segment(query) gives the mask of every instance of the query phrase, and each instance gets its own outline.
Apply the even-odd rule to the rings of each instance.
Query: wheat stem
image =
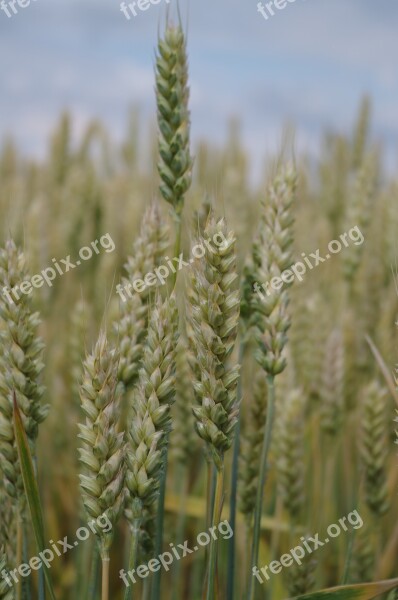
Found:
[[[167,452],[164,452],[163,462],[163,466],[160,478],[159,496],[157,509],[156,524],[156,530],[155,553],[156,557],[162,553],[163,538],[165,505],[166,485],[167,470],[168,464],[168,456]],[[152,591],[152,596],[153,600],[158,600],[160,597],[160,586],[161,576],[160,570],[155,573]]]
[[[238,472],[240,444],[241,410],[239,412],[234,442],[230,496],[230,525],[232,530],[235,531],[236,521],[237,499]],[[227,600],[233,600],[235,587],[234,583],[235,563],[235,536],[232,536],[229,541],[228,550],[227,585]],[[245,347],[245,343],[242,338],[239,345],[238,364],[242,366]],[[240,407],[242,396],[242,379],[239,377],[237,388],[237,403]]]
[[[217,584],[216,580],[217,560],[217,556],[218,540],[211,537],[208,567],[206,600],[213,600],[217,597],[216,590]],[[224,464],[223,462],[217,467],[216,482],[212,522],[212,528],[217,528],[220,522],[223,499],[224,479]]]
[[[129,560],[129,572],[136,568],[137,561],[138,555],[139,539],[140,529],[143,521],[142,516],[138,516],[133,519],[131,530],[131,540]],[[132,591],[132,586],[126,588],[124,598],[124,600],[131,600],[133,596]]]
[[[102,589],[101,600],[109,600],[109,574],[110,560],[109,556],[103,556],[102,559]]]
[[[253,572],[253,568],[257,566],[258,560],[259,546],[261,527],[261,522],[263,498],[264,488],[266,480],[268,454],[271,442],[273,421],[274,421],[275,399],[274,376],[268,374],[267,382],[268,399],[266,425],[264,432],[264,437],[262,446],[260,466],[259,481],[257,492],[254,519],[254,524],[252,545],[251,554],[251,571],[249,574],[249,580],[248,599],[253,600],[255,588]]]

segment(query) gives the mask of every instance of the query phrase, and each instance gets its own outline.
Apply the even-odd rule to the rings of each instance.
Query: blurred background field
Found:
[[[394,442],[394,403],[390,394],[383,396],[381,412],[369,415],[365,410],[368,384],[376,380],[386,386],[363,335],[371,335],[391,371],[397,359],[396,331],[397,297],[394,276],[396,260],[397,182],[384,173],[381,148],[369,139],[370,103],[364,98],[349,136],[330,133],[324,136],[324,149],[316,164],[303,154],[295,156],[299,175],[299,192],[295,210],[296,224],[295,256],[320,250],[324,256],[328,242],[358,224],[366,240],[362,246],[351,246],[310,272],[291,289],[292,326],[288,346],[288,367],[277,387],[279,410],[266,503],[270,518],[261,551],[261,565],[270,561],[271,552],[279,557],[292,539],[286,533],[293,523],[282,498],[280,485],[290,490],[306,508],[298,523],[310,534],[320,531],[357,507],[366,525],[356,536],[349,581],[366,581],[395,575],[398,537],[395,498],[398,483]],[[46,399],[52,407],[49,418],[41,428],[39,443],[40,480],[49,539],[73,536],[82,519],[77,478],[77,423],[80,417],[77,388],[81,375],[81,360],[96,339],[101,323],[109,329],[118,312],[119,297],[114,292],[146,206],[156,197],[157,184],[155,135],[143,169],[140,165],[137,133],[140,127],[139,112],[132,112],[123,145],[115,144],[103,125],[93,121],[76,146],[71,144],[72,117],[64,113],[52,135],[46,162],[26,160],[11,141],[3,145],[0,161],[0,201],[4,240],[10,233],[26,251],[32,275],[51,265],[52,258],[77,257],[80,248],[108,232],[116,244],[115,252],[103,253],[55,280],[53,286],[34,290],[34,303],[42,315],[41,333],[46,343],[45,368]],[[203,202],[208,200],[237,233],[240,272],[250,251],[266,186],[282,156],[266,161],[262,185],[254,186],[249,182],[248,158],[241,144],[238,121],[230,123],[228,144],[220,150],[205,142],[195,148],[194,182],[186,203],[184,253],[189,256],[191,240],[187,232]],[[186,528],[180,541],[175,530],[181,513],[180,466],[172,459],[167,496],[166,540],[179,543],[205,530],[205,466],[200,443],[176,410],[172,457],[178,457],[179,441],[189,439],[194,446],[192,462],[185,466],[189,475]],[[383,517],[367,508],[361,432],[367,419],[371,419],[378,470],[373,485],[385,488],[390,508]],[[333,544],[319,552],[314,578],[318,587],[340,583],[349,537],[343,533]],[[252,378],[260,376],[250,344],[243,363],[243,435],[251,436],[250,414],[259,392]],[[61,597],[70,597],[78,570],[79,554],[72,552],[51,568]],[[182,560],[181,598],[200,597],[201,558]],[[283,433],[290,423],[283,420],[285,400],[294,388],[301,391],[302,413],[294,429]],[[189,372],[184,374],[177,402],[193,402]],[[286,453],[294,472],[291,483],[277,472],[281,453]],[[236,539],[239,556],[245,557],[245,530],[243,517],[238,520]],[[117,590],[117,572],[123,563],[123,544],[116,541],[113,580]],[[287,597],[287,582],[275,576],[274,597]],[[244,561],[239,560],[236,577],[242,586]],[[291,152],[291,134],[287,133],[285,154]],[[179,300],[183,307],[183,280],[179,284]],[[168,209],[162,203],[163,220],[169,220]],[[119,542],[125,538],[124,526],[117,535]],[[222,552],[221,570],[225,569],[225,556]]]

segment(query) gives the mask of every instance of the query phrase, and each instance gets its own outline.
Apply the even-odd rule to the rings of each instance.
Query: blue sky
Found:
[[[225,138],[227,121],[233,115],[241,119],[245,146],[257,160],[280,147],[283,124],[292,120],[297,126],[296,135],[297,145],[314,153],[318,147],[321,131],[332,127],[341,130],[351,129],[360,99],[365,92],[372,96],[374,107],[374,136],[384,141],[393,165],[398,138],[398,0],[296,0],[267,21],[257,12],[257,0],[180,0],[181,12],[189,23],[189,47],[191,82],[191,105],[194,140],[205,137],[219,144]],[[163,22],[166,4],[164,0],[129,21],[120,12],[120,0],[37,0],[10,18],[0,11],[0,138],[12,133],[26,153],[42,156],[47,148],[48,136],[62,109],[69,108],[74,116],[74,131],[77,136],[92,117],[99,117],[105,121],[114,137],[120,139],[125,129],[129,105],[139,104],[147,122],[154,115],[153,60],[159,22]],[[175,8],[177,0],[171,0],[171,6]]]

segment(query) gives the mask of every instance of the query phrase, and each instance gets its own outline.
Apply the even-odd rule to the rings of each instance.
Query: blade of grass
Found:
[[[335,587],[308,594],[298,596],[290,600],[370,600],[395,588],[398,587],[398,578],[370,583],[369,583]]]
[[[13,413],[15,436],[25,492],[29,508],[34,534],[39,552],[43,552],[46,548],[45,544],[44,529],[44,522],[39,493],[34,470],[33,463],[28,441],[23,425],[21,416],[14,391],[13,398]],[[56,600],[48,568],[43,562],[43,568],[51,600]]]

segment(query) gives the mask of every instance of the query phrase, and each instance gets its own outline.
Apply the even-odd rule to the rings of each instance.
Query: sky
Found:
[[[363,94],[370,94],[373,102],[373,136],[384,143],[391,164],[395,166],[398,137],[398,0],[295,0],[267,20],[257,11],[257,0],[179,0],[182,17],[187,24],[190,68],[192,131],[194,141],[205,138],[219,145],[226,139],[227,124],[231,117],[239,117],[244,145],[255,160],[280,148],[284,124],[292,122],[296,125],[296,142],[298,147],[315,154],[324,129],[351,130]],[[141,108],[143,121],[148,122],[155,116],[154,85],[154,54],[158,32],[165,20],[166,0],[127,20],[120,9],[120,0],[31,0],[30,4],[11,17],[0,10],[0,140],[11,134],[27,155],[42,157],[47,152],[49,135],[64,108],[73,114],[74,133],[77,138],[91,118],[98,117],[104,121],[115,139],[121,139],[126,128],[129,108],[135,104]],[[175,14],[178,0],[170,0],[171,13]]]

